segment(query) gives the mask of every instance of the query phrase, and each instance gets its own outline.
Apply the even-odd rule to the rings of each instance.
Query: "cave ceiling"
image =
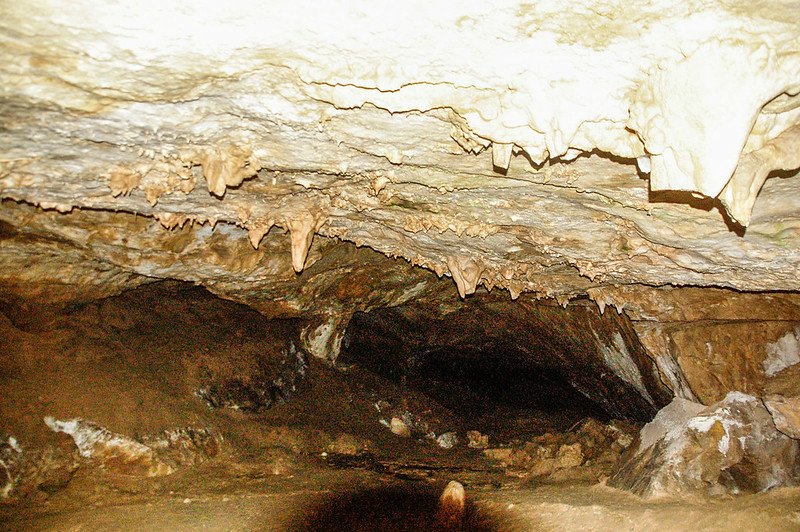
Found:
[[[597,0],[577,6],[563,2],[413,2],[391,3],[327,2],[310,6],[295,2],[103,2],[5,1],[0,7],[0,260],[5,285],[36,287],[49,279],[108,293],[155,279],[186,279],[259,308],[277,304],[288,313],[306,311],[321,301],[359,300],[359,308],[398,303],[439,291],[445,282],[465,297],[479,287],[567,300],[624,285],[720,287],[746,291],[796,291],[800,250],[800,219],[795,203],[800,187],[800,32],[797,2],[665,1],[632,4]]]

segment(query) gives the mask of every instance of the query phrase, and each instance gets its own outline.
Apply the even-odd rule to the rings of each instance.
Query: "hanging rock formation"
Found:
[[[558,5],[416,3],[390,9],[333,2],[297,19],[294,4],[235,2],[222,12],[210,2],[183,9],[174,4],[74,3],[67,9],[39,0],[3,7],[0,196],[69,214],[51,223],[81,225],[87,233],[111,232],[98,213],[131,213],[154,242],[170,240],[198,223],[228,235],[247,230],[255,247],[274,224],[291,233],[291,266],[298,272],[318,259],[307,255],[314,234],[356,243],[453,277],[464,297],[477,285],[569,298],[597,284],[710,285],[749,290],[794,290],[798,273],[797,220],[790,198],[795,197],[800,99],[800,50],[794,5],[786,2],[763,8],[744,3],[664,1],[622,8],[600,0],[577,11]],[[104,271],[117,270],[114,279],[94,280],[103,285],[121,284],[126,275],[169,277],[172,258],[156,252],[156,264],[133,264],[124,258],[131,245],[119,238],[119,253],[105,254],[96,246],[81,247]],[[3,202],[1,219],[32,238],[57,239],[60,246],[81,245],[75,236],[58,235],[45,213],[31,213],[31,224],[15,220],[16,203]],[[229,263],[209,272],[186,267],[183,275],[211,285],[232,271]],[[252,275],[263,256],[252,254],[236,274]],[[210,248],[211,234],[176,237],[201,241]],[[146,228],[147,220],[160,221],[165,232]]]

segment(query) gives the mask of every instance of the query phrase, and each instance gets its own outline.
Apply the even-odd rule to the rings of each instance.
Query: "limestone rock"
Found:
[[[649,448],[665,437],[671,430],[677,427],[686,425],[690,419],[696,416],[705,409],[704,405],[680,398],[675,398],[672,402],[660,410],[653,419],[642,428],[639,435],[638,452]]]
[[[2,467],[2,475],[0,475],[0,499],[8,498],[17,485],[20,475],[22,456],[23,451],[15,437],[9,435],[0,445],[0,467]]]
[[[526,442],[513,442],[511,446],[484,449],[483,457],[506,469],[507,474],[526,477],[547,477],[548,481],[559,482],[571,479],[596,482],[607,475],[621,454],[631,441],[632,426],[622,422],[614,422],[605,424],[588,417],[572,431],[565,433],[547,433]]]
[[[436,518],[438,526],[443,530],[462,530],[465,510],[466,497],[465,490],[462,484],[456,481],[450,481],[445,488],[440,496],[437,514]]]
[[[457,434],[454,432],[447,432],[438,436],[436,439],[437,444],[442,448],[446,449],[450,449],[457,445],[459,441]]]
[[[701,407],[677,400],[650,424],[639,439],[645,444],[657,440],[648,446],[634,444],[622,458],[608,482],[612,486],[632,491],[640,495],[656,496],[672,493],[698,491],[713,494],[761,491],[775,487],[796,485],[800,479],[800,443],[777,431],[767,410],[757,398],[737,392],[731,392],[719,403],[697,411]]]
[[[514,469],[520,469],[526,467],[531,461],[531,456],[525,450],[506,447],[508,448],[490,448],[483,451],[484,457],[499,464],[504,467],[508,467]]]
[[[325,276],[326,290],[300,291],[295,272],[306,274],[340,239],[449,277],[464,298],[482,286],[568,301],[592,288],[629,284],[707,286],[776,291],[796,289],[798,215],[790,199],[798,195],[798,31],[794,4],[709,1],[689,4],[669,0],[626,6],[595,0],[578,12],[563,2],[524,4],[514,1],[456,4],[420,2],[390,13],[367,3],[334,2],[297,17],[299,5],[280,2],[267,12],[253,2],[234,0],[224,12],[205,0],[187,10],[170,3],[72,2],[66,7],[42,0],[0,6],[2,92],[0,150],[1,281],[21,291],[67,282],[85,293],[108,294],[158,277],[200,282],[222,295],[265,308],[274,300],[297,312],[322,292],[346,314],[359,305],[338,303],[336,275]],[[329,258],[319,269],[342,273]]]
[[[764,400],[765,405],[768,409],[772,416],[777,429],[788,436],[800,440],[800,396],[787,397],[779,395],[767,395]]]
[[[777,373],[767,382],[764,392],[764,404],[770,412],[778,430],[795,439],[800,439],[800,364],[795,364]]]
[[[472,431],[467,431],[468,445],[469,448],[479,449],[481,450],[489,448],[489,436],[480,433],[479,431],[471,430]]]
[[[220,433],[206,429],[190,428],[169,429],[154,435],[145,435],[139,438],[142,443],[153,450],[158,455],[159,459],[175,470],[181,467],[198,465],[218,455],[222,451],[223,438]]]
[[[660,289],[628,287],[592,289],[592,296],[600,303],[622,309],[631,318],[638,337],[657,366],[662,381],[679,397],[709,405],[721,400],[728,392],[736,390],[761,397],[771,376],[800,360],[800,296],[796,293],[739,293],[727,290],[687,288]]]
[[[326,449],[328,453],[355,456],[366,451],[371,447],[371,443],[369,442],[347,433],[342,433],[332,442],[328,445]]]
[[[401,437],[408,438],[411,436],[411,430],[401,418],[393,417],[390,422],[390,428],[391,432]]]
[[[565,444],[560,447],[555,458],[555,467],[559,469],[576,467],[581,465],[584,461],[584,456],[581,445],[580,443],[574,443],[569,445]]]
[[[125,436],[114,433],[91,422],[78,418],[66,420],[57,420],[49,416],[44,422],[54,431],[66,433],[72,437],[82,457],[86,458],[101,466],[123,474],[151,477],[164,476],[173,473],[174,469],[159,458],[156,452],[150,447]]]
[[[767,346],[767,355],[762,364],[766,376],[771,377],[787,368],[794,366],[800,363],[800,326],[796,326],[793,331],[789,331],[774,342]]]
[[[62,488],[68,484],[79,466],[78,454],[72,445],[70,449],[63,445],[58,445],[35,448],[24,446],[12,435],[0,442],[0,503],[5,499],[22,499],[29,496],[38,491],[50,494]]]
[[[0,4],[0,293],[65,302],[102,297],[160,279],[187,280],[273,317],[304,318],[300,346],[314,356],[335,362],[345,338],[345,325],[356,313],[418,301],[441,306],[463,340],[504,348],[498,329],[521,345],[520,362],[561,375],[579,393],[615,417],[643,420],[675,396],[710,406],[736,390],[756,396],[799,361],[800,215],[794,200],[800,193],[800,37],[796,3],[723,0],[629,3],[589,0],[580,10],[564,0],[523,4],[515,0],[455,3],[412,1],[389,10],[364,2],[331,1],[312,9],[279,0],[268,11],[256,2],[199,0],[189,9],[172,2],[27,1]],[[289,398],[300,381],[301,363],[276,377],[204,381],[197,393],[213,406],[258,410]],[[85,443],[81,453],[124,453],[114,437],[82,420],[52,422]],[[764,396],[780,430],[796,435],[796,394],[775,389]],[[450,300],[460,296],[486,305],[485,323],[474,323]],[[399,434],[427,435],[430,430],[398,414],[391,425]],[[695,445],[733,429],[720,422],[705,432],[686,429]],[[497,287],[519,303],[512,311],[498,302]],[[669,447],[672,430],[641,452]],[[508,331],[490,318],[512,314]],[[580,442],[584,459],[594,459],[594,450]],[[160,472],[156,459],[143,470]]]

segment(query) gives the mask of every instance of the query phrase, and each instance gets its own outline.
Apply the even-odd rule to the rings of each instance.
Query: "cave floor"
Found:
[[[357,367],[335,368],[314,359],[301,369],[308,377],[291,381],[297,359],[287,355],[287,339],[296,337],[298,322],[268,320],[253,311],[185,285],[162,284],[93,303],[55,308],[29,302],[3,301],[0,312],[0,436],[18,440],[28,464],[10,498],[0,501],[0,530],[422,530],[432,528],[439,493],[450,479],[465,485],[468,501],[467,530],[800,530],[800,488],[714,499],[696,497],[647,500],[602,485],[610,464],[599,456],[580,465],[534,474],[537,463],[521,451],[504,461],[486,459],[481,450],[466,447],[465,431],[478,429],[490,435],[491,447],[521,449],[519,441],[554,438],[557,445],[608,426],[582,418],[580,412],[496,411],[492,424],[457,415],[425,395]],[[86,419],[117,434],[133,438],[181,427],[205,428],[222,436],[223,445],[166,476],[148,477],[117,470],[114,463],[82,458],[77,468],[69,463],[77,454],[69,436],[54,433],[42,422],[45,416]],[[242,389],[277,375],[293,384],[280,389],[280,400],[259,409]],[[410,412],[411,437],[401,437],[389,431],[386,420]],[[217,400],[228,407],[210,408],[197,391],[221,382]],[[457,433],[462,440],[452,448],[444,448],[425,432],[438,434]],[[35,464],[35,456],[50,456],[50,463]],[[582,439],[583,453],[590,453],[590,441]],[[35,454],[61,448],[61,454]]]
[[[289,478],[258,478],[250,473],[243,476],[215,465],[216,471],[198,471],[163,484],[159,493],[123,494],[82,507],[59,511],[52,502],[33,509],[11,513],[6,509],[0,514],[5,520],[0,529],[11,530],[310,530],[308,515],[336,506],[336,494],[346,486],[375,490],[375,507],[352,506],[336,509],[337,521],[323,520],[317,530],[424,530],[409,503],[382,493],[381,488],[396,481],[388,477],[350,470],[342,471],[318,470]],[[497,488],[482,486],[468,487],[468,495],[486,515],[484,530],[748,530],[800,530],[800,489],[783,489],[766,494],[746,495],[727,499],[683,498],[646,500],[600,485],[550,485],[528,487],[508,486]]]

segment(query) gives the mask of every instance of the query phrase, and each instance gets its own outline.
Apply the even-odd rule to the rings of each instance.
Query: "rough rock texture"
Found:
[[[567,433],[546,433],[526,441],[514,441],[511,446],[483,450],[484,458],[497,462],[508,469],[507,474],[525,477],[545,477],[554,482],[582,478],[595,482],[609,474],[625,449],[631,445],[636,431],[636,426],[617,421],[607,424],[588,418]]]
[[[0,504],[10,498],[22,498],[30,496],[38,491],[49,493],[59,490],[69,483],[80,464],[78,453],[72,442],[60,441],[56,444],[45,448],[26,448],[12,435],[0,442]]]
[[[701,491],[713,494],[762,491],[779,486],[796,485],[800,480],[800,443],[777,431],[768,411],[756,397],[732,391],[721,402],[706,408],[678,399],[663,409],[650,424],[646,425],[639,438],[622,458],[608,482],[612,486],[627,489],[641,495],[663,495],[680,492]]]
[[[151,477],[168,475],[174,472],[170,466],[160,460],[153,449],[128,437],[114,433],[89,421],[78,418],[66,420],[57,420],[51,417],[46,417],[43,422],[55,432],[62,432],[72,437],[82,457],[91,459],[103,467],[117,468],[126,474],[147,476]]]
[[[777,428],[785,434],[796,439],[800,439],[800,364],[795,364],[774,375],[765,385],[764,396],[764,403],[772,415]]]
[[[772,376],[800,360],[800,296],[795,293],[741,293],[730,290],[705,288],[667,288],[655,289],[638,286],[591,288],[588,293],[602,309],[610,307],[629,316],[640,340],[658,366],[662,380],[677,396],[709,405],[721,400],[728,392],[736,390],[759,396],[763,395],[765,384]]]
[[[222,436],[206,429],[182,428],[165,430],[158,434],[133,438],[112,432],[92,422],[79,418],[62,420],[46,417],[43,422],[53,431],[68,434],[73,440],[81,457],[87,459],[91,464],[123,474],[136,476],[157,477],[172,474],[181,466],[196,465],[217,454],[222,443]]]
[[[594,374],[574,379],[577,388],[612,412],[661,406],[668,392],[710,406],[734,390],[762,396],[767,380],[800,360],[800,221],[794,201],[800,191],[800,33],[795,2],[784,0],[763,4],[733,0],[654,1],[635,5],[596,0],[577,6],[563,2],[408,2],[396,5],[333,1],[313,8],[290,2],[107,2],[35,0],[0,4],[0,289],[6,294],[63,303],[112,295],[159,279],[187,280],[274,317],[303,317],[299,347],[317,357],[335,361],[353,314],[417,300],[434,306],[498,287],[513,297],[554,297],[561,306],[588,296],[604,311],[610,305],[633,320],[619,342],[613,335],[564,343],[573,356],[548,362],[564,373],[573,365]]]
[[[323,258],[309,249],[316,234],[357,243],[452,276],[463,296],[480,284],[567,298],[597,283],[696,284],[755,290],[795,289],[798,272],[798,220],[791,201],[799,186],[790,171],[797,168],[800,50],[794,3],[777,2],[763,8],[743,2],[654,2],[636,7],[598,0],[574,11],[555,1],[533,5],[516,2],[451,4],[421,2],[392,7],[333,2],[311,10],[278,1],[267,7],[244,0],[220,8],[214,3],[71,3],[69,7],[41,0],[1,7],[2,77],[0,196],[75,214],[53,222],[48,213],[26,213],[32,224],[19,224],[17,204],[3,204],[2,220],[35,239],[48,241],[26,255],[40,262],[57,246],[63,262],[86,261],[84,282],[117,289],[139,276],[172,277],[177,259],[246,233],[252,249],[217,244],[217,255],[236,254],[238,261],[218,259],[215,267],[181,265],[182,279],[195,278],[211,286],[234,277],[239,281],[298,271]],[[284,229],[290,268],[262,240],[274,225]],[[140,248],[130,232],[146,238],[151,260],[133,258]],[[731,231],[716,206],[749,229]],[[81,230],[57,238],[52,223]],[[116,254],[101,243],[112,238]]]
[[[481,294],[467,301],[452,300],[449,304],[436,306],[411,304],[355,316],[344,340],[347,362],[356,362],[383,375],[413,382],[420,377],[435,380],[450,371],[446,381],[453,381],[459,373],[466,383],[475,378],[472,374],[484,373],[483,382],[489,381],[489,375],[496,380],[493,396],[500,397],[512,392],[509,383],[527,374],[530,388],[520,393],[543,396],[542,401],[558,401],[546,396],[559,393],[556,388],[547,388],[548,376],[562,380],[609,417],[647,420],[669,401],[670,393],[659,379],[656,366],[639,343],[627,319],[614,313],[600,314],[592,303],[572,304],[566,309],[524,296],[514,302],[502,297]],[[464,395],[455,398],[455,402],[472,400]],[[567,409],[568,398],[562,398],[561,409]]]

